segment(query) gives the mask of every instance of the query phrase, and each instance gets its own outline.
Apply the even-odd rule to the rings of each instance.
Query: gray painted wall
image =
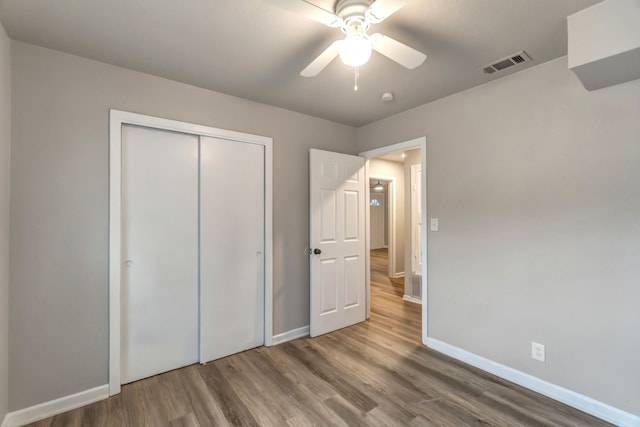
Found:
[[[396,178],[396,225],[395,229],[396,243],[396,254],[394,270],[397,273],[402,273],[404,268],[405,234],[405,224],[404,220],[405,198],[404,196],[405,192],[403,165],[402,163],[375,158],[370,160],[369,165],[369,176],[383,176]]]
[[[8,407],[8,381],[9,333],[8,329],[9,315],[9,200],[11,120],[11,90],[10,67],[10,41],[0,23],[0,423],[2,423]]]
[[[425,135],[427,139],[427,172],[428,216],[440,218],[440,232],[430,232],[428,252],[428,308],[429,336],[640,416],[640,315],[638,309],[640,292],[640,81],[587,93],[562,58],[357,129],[359,152]],[[543,364],[530,358],[532,340],[546,345],[547,362]]]
[[[355,128],[213,92],[18,42],[12,42],[13,108],[13,127],[11,199],[11,260],[10,409],[15,410],[68,395],[107,383],[108,363],[107,259],[108,245],[108,109],[113,108],[274,137],[274,334],[309,325],[309,259],[303,250],[308,244],[308,151],[310,147],[355,154]]]

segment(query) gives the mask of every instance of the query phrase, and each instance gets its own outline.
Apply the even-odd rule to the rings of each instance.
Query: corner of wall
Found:
[[[8,363],[8,353],[9,341],[8,337],[9,283],[9,196],[10,164],[11,116],[11,90],[10,67],[10,41],[4,29],[0,23],[0,422],[3,422],[8,411]]]

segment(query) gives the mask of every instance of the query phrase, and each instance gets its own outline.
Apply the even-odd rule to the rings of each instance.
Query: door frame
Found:
[[[396,251],[396,178],[392,176],[387,176],[375,174],[369,175],[369,179],[383,180],[388,182],[387,201],[386,199],[387,207],[388,231],[388,275],[395,278],[400,277],[405,273],[395,271]],[[370,228],[370,208],[369,213],[366,217],[366,221]],[[365,198],[370,202],[371,191],[369,190]]]
[[[426,136],[417,138],[362,152],[359,155],[366,158],[365,167],[365,178],[368,183],[369,175],[369,159],[378,157],[395,152],[419,148],[421,151],[421,164],[423,179],[423,184],[421,190],[422,220],[425,225],[422,228],[422,281],[421,285],[422,307],[422,343],[426,345],[428,334],[428,319],[427,314],[428,308],[427,297],[428,281],[427,250],[428,246],[427,241],[428,236],[427,229],[427,178]],[[366,303],[367,318],[371,317],[370,316],[370,254],[369,218],[367,214],[366,220],[367,220],[365,249]],[[367,185],[366,201],[369,202],[370,198],[369,190]]]
[[[109,283],[109,396],[121,393],[121,374],[120,369],[121,347],[121,268],[122,264],[121,251],[121,242],[122,202],[121,198],[122,182],[122,125],[134,125],[157,129],[201,136],[205,136],[264,146],[265,175],[264,248],[264,346],[273,345],[273,320],[272,316],[273,298],[273,220],[272,216],[273,208],[273,140],[269,137],[248,134],[135,113],[110,108],[109,123]]]

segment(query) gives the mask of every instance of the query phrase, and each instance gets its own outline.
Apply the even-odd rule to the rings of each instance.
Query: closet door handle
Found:
[[[131,260],[126,260],[125,263],[126,267],[131,267],[133,265],[133,261]]]
[[[321,254],[321,250],[319,248],[315,248],[313,251],[314,254],[317,255]]]

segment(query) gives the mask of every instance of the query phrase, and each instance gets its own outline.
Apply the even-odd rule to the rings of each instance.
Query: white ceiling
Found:
[[[353,91],[353,70],[336,59],[316,78],[302,78],[298,73],[333,41],[341,37],[341,32],[281,9],[263,0],[0,0],[0,19],[11,38],[163,77],[208,89],[285,108],[355,126],[363,125],[566,54],[566,16],[596,3],[601,0],[414,0],[381,24],[375,25],[369,33],[382,32],[427,54],[425,63],[414,70],[407,70],[375,52],[370,62],[361,68],[358,93]],[[482,66],[524,49],[534,60],[530,63],[491,75],[482,73]],[[328,10],[333,10],[333,0],[309,1]],[[380,102],[382,92],[393,92],[395,100],[387,104]]]
[[[376,158],[379,159],[384,160],[404,163],[406,156],[410,156],[411,155],[420,150],[418,149],[413,149],[415,150],[402,151],[398,151],[391,153],[378,157]]]

